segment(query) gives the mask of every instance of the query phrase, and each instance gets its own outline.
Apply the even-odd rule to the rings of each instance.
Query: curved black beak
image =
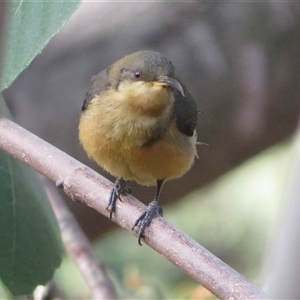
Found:
[[[185,94],[182,85],[176,80],[170,77],[166,76],[160,76],[159,78],[158,76],[158,81],[155,81],[154,84],[166,86],[169,86],[175,89],[181,93],[184,98],[185,96]]]

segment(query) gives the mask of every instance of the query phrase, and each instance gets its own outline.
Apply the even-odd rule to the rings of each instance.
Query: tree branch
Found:
[[[109,212],[105,209],[113,184],[97,173],[51,145],[7,119],[3,118],[0,121],[0,147],[15,157],[21,160],[56,183],[63,183],[64,190],[72,199],[86,204],[109,218]],[[262,299],[269,298],[259,289],[250,283],[242,276],[208,251],[162,218],[156,218],[152,222],[150,227],[146,229],[146,237],[144,242],[166,258],[218,297],[222,299]],[[131,230],[134,223],[146,207],[132,196],[122,196],[122,202],[118,201],[116,213],[112,216],[114,222],[136,235],[136,231]]]
[[[76,220],[67,207],[55,187],[50,185],[48,181],[45,184],[47,194],[59,224],[62,236],[62,238],[66,251],[77,265],[88,286],[90,291],[90,295],[92,299],[118,299],[114,285],[108,276],[104,265],[95,254],[87,238],[79,226]]]

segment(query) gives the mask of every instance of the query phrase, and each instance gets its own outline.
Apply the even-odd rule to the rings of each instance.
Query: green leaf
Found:
[[[58,224],[43,188],[42,181],[35,171],[16,159],[1,150],[0,151],[0,276],[3,282],[13,295],[30,294],[37,285],[42,285],[48,282],[53,276],[55,269],[60,266],[62,255],[62,244]],[[0,97],[0,110],[2,113],[6,110]]]
[[[4,51],[2,76],[0,84],[0,91],[6,88],[15,80],[22,70],[26,68],[36,55],[40,53],[47,43],[62,27],[72,14],[78,7],[81,2],[80,0],[55,0],[39,1],[18,0],[14,1],[7,1],[6,22],[7,27],[6,34],[4,41]]]

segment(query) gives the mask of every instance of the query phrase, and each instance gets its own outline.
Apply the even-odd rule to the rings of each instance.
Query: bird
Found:
[[[175,68],[170,60],[160,53],[148,50],[143,50],[128,55],[117,61],[98,74],[93,76],[85,96],[79,123],[79,140],[88,156],[104,169],[116,178],[106,209],[110,212],[110,219],[116,211],[116,202],[121,199],[121,195],[131,192],[125,181],[130,180],[145,186],[157,185],[154,198],[133,225],[132,230],[138,226],[138,243],[142,245],[141,240],[145,238],[145,230],[156,217],[163,216],[163,209],[158,203],[162,188],[166,181],[181,177],[191,168],[197,155],[196,147],[197,141],[196,127],[197,123],[197,109],[196,102],[175,73]]]

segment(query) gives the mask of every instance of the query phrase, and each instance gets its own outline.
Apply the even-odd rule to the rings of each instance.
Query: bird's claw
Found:
[[[156,200],[153,200],[148,206],[146,210],[140,216],[135,222],[133,228],[132,226],[132,230],[137,226],[139,227],[138,236],[138,242],[140,246],[142,246],[141,239],[144,238],[144,234],[146,227],[148,227],[153,219],[159,216],[163,216],[163,210],[161,206],[159,206]]]
[[[115,185],[111,192],[108,204],[106,208],[109,212],[110,210],[110,219],[112,219],[112,214],[115,212],[116,208],[116,203],[118,199],[122,202],[121,196],[124,192],[129,193],[131,193],[131,188],[127,186],[124,180],[125,179],[119,178],[115,180]]]

